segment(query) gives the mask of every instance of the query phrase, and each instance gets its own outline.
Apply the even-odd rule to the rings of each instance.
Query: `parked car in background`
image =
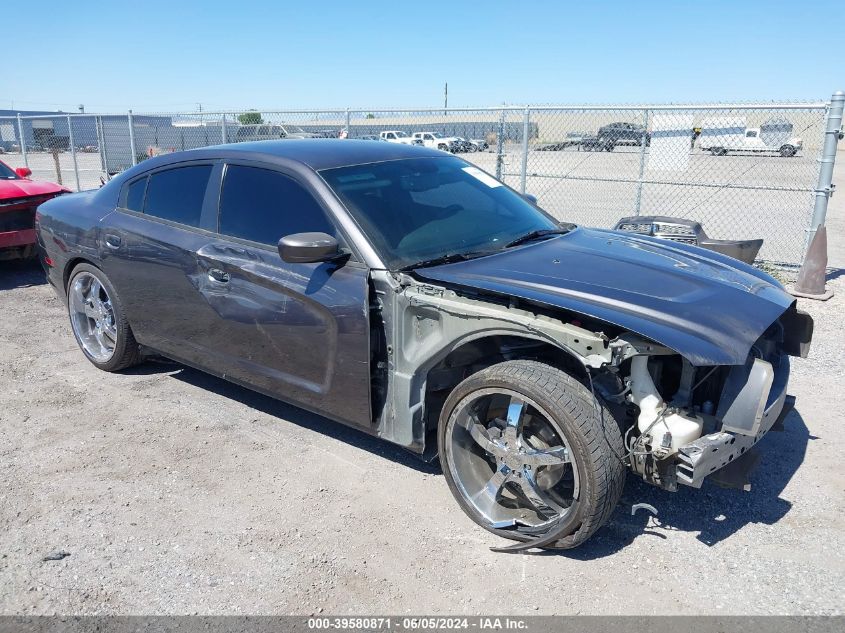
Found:
[[[378,141],[383,141],[386,139],[383,139],[376,135],[361,135],[363,136],[359,136],[355,137],[355,140]]]
[[[268,140],[291,139],[320,138],[319,134],[307,132],[299,126],[292,124],[249,124],[238,127],[235,138],[236,142],[242,142]]]
[[[718,240],[709,238],[705,232],[701,224],[697,221],[665,216],[633,216],[620,219],[614,228],[616,230],[636,233],[642,235],[646,235],[681,243],[694,245],[723,254],[749,264],[753,264],[763,243],[763,239],[739,240]]]
[[[405,132],[401,131],[392,130],[380,132],[379,137],[381,140],[396,144],[417,145],[423,146],[423,142],[421,139],[413,138]]]
[[[417,132],[412,135],[414,139],[420,140],[424,146],[454,153],[458,152],[463,144],[454,136],[449,137],[436,132]]]
[[[454,152],[459,153],[475,152],[479,151],[477,144],[463,137],[455,137],[456,140]]]
[[[571,147],[580,146],[585,138],[592,138],[595,136],[588,133],[575,131],[567,133],[563,141],[549,143],[536,147],[534,151],[559,151]]]
[[[26,167],[12,168],[0,160],[0,260],[26,258],[33,254],[36,242],[35,223],[36,208],[43,202],[70,191],[62,186],[51,182],[30,180],[31,170]]]
[[[743,486],[757,442],[793,408],[787,393],[790,356],[807,356],[814,323],[775,279],[749,265],[694,246],[635,234],[565,225],[466,160],[433,149],[339,140],[293,140],[248,146],[233,144],[153,157],[122,173],[99,190],[49,200],[39,208],[37,236],[48,279],[68,310],[71,328],[84,356],[101,370],[116,371],[135,365],[151,354],[165,356],[399,444],[427,459],[439,458],[446,484],[467,516],[492,533],[518,542],[506,550],[579,546],[608,521],[623,491],[627,469],[663,490],[701,486],[706,477]],[[712,504],[722,498],[687,495],[679,502]],[[294,478],[305,465],[294,463],[277,466]]]
[[[615,122],[599,128],[596,134],[600,144],[611,149],[618,145],[633,145],[640,146],[644,141],[646,146],[650,145],[651,136],[642,125],[633,123],[623,122]]]
[[[471,139],[471,142],[475,144],[479,151],[486,151],[490,148],[488,142],[484,139]]]

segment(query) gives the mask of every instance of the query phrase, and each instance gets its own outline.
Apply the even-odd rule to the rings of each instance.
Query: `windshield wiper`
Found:
[[[397,269],[402,272],[416,269],[469,260],[485,255],[490,254],[489,252],[468,252],[466,253],[458,253],[448,254],[434,258],[420,261]]]
[[[507,243],[504,248],[509,248],[548,236],[561,235],[570,232],[574,227],[574,225],[561,225],[560,227],[553,229],[545,229],[532,231]]]

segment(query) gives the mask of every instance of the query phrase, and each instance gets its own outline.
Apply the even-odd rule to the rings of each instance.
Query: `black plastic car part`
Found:
[[[741,240],[719,240],[709,238],[699,222],[687,219],[664,216],[634,216],[621,218],[613,229],[629,232],[695,245],[705,248],[750,264],[754,262],[763,244],[763,239]]]

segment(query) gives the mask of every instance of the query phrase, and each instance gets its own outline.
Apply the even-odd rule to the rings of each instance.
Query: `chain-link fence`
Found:
[[[820,183],[820,164],[834,157],[821,157],[831,106],[827,102],[806,103],[673,106],[543,106],[476,109],[278,111],[274,112],[77,114],[0,117],[0,148],[11,167],[29,167],[35,179],[58,181],[73,190],[92,189],[117,173],[154,155],[224,143],[304,137],[348,138],[420,144],[456,153],[520,191],[536,196],[540,205],[560,219],[590,226],[613,227],[623,216],[658,215],[699,220],[712,239],[764,238],[760,260],[796,265],[802,261],[817,197],[830,195],[830,183]]]

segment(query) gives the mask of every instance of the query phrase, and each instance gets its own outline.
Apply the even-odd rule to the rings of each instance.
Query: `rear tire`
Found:
[[[590,391],[573,377],[554,367],[535,361],[517,360],[501,363],[477,372],[459,384],[446,400],[439,421],[438,448],[446,482],[464,512],[480,526],[500,536],[519,541],[530,541],[555,532],[562,537],[543,547],[569,549],[584,542],[609,519],[622,493],[627,472],[621,460],[624,453],[620,427],[600,401],[597,409]],[[536,460],[541,454],[544,464]]]
[[[794,156],[797,152],[796,147],[789,145],[784,145],[779,149],[780,156],[785,157],[790,157]]]
[[[134,337],[117,293],[107,276],[99,269],[92,265],[83,263],[76,266],[70,275],[67,287],[68,303],[68,310],[73,333],[81,350],[92,364],[103,371],[114,372],[138,364],[141,360],[140,348]]]

